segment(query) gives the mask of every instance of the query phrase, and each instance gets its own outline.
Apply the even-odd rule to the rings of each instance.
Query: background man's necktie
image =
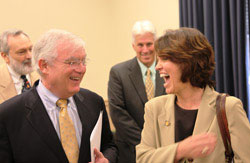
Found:
[[[60,107],[59,119],[59,123],[61,140],[62,145],[65,152],[69,161],[69,163],[76,163],[78,162],[79,152],[79,148],[76,136],[74,125],[70,117],[69,116],[67,109],[67,103],[68,101],[64,99],[59,99],[56,103],[57,106]]]
[[[26,75],[21,75],[21,77],[23,80],[22,93],[28,91],[31,87],[30,83],[29,82],[26,77]]]
[[[148,100],[152,99],[154,96],[154,87],[153,83],[151,79],[151,73],[150,69],[147,69],[147,74],[145,82],[145,86]]]

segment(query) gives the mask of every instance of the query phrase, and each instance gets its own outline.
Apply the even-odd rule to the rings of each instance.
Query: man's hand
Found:
[[[109,163],[109,160],[105,158],[103,154],[102,155],[102,151],[101,153],[98,149],[94,148],[95,162],[96,163]]]

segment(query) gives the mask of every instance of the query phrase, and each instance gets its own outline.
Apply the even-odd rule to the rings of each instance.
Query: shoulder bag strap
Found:
[[[231,145],[231,140],[229,131],[228,126],[227,118],[226,116],[225,103],[227,94],[219,94],[217,97],[216,102],[216,106],[217,118],[221,134],[225,148],[225,154],[226,160],[227,162],[231,162],[233,158],[234,155],[233,152]]]

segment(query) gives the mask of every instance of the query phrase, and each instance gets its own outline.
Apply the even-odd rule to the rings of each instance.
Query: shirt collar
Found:
[[[146,66],[141,62],[140,61],[137,57],[137,59],[138,63],[141,69],[143,75],[147,75],[146,74],[148,67]],[[156,62],[156,58],[153,63],[149,68],[153,76],[156,72],[155,67]]]
[[[45,109],[52,110],[54,108],[56,108],[56,103],[59,98],[55,95],[49,90],[45,87],[41,81],[40,79],[39,82],[39,83],[37,87],[37,90],[40,96],[44,101],[48,107],[48,108]],[[69,97],[68,100],[68,106],[69,106],[73,105],[74,106],[74,103],[73,97]],[[76,107],[70,107],[73,109],[76,109]]]

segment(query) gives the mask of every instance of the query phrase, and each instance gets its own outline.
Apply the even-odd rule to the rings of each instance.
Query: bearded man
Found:
[[[12,97],[22,93],[28,90],[39,77],[38,73],[33,72],[32,62],[31,57],[32,59],[32,43],[28,35],[21,30],[11,29],[4,31],[0,37],[0,45],[1,55],[6,63],[0,65],[0,104]]]

